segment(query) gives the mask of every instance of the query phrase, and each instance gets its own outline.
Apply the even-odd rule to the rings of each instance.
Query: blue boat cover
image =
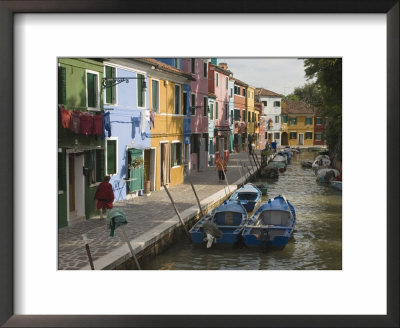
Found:
[[[288,211],[290,210],[287,205],[285,201],[282,196],[278,196],[273,199],[271,199],[266,203],[261,206],[257,211],[258,212],[266,210],[279,210]]]
[[[260,190],[251,184],[246,184],[242,187],[240,188],[235,192],[240,193],[244,192],[247,193],[257,193],[257,195],[260,191]]]

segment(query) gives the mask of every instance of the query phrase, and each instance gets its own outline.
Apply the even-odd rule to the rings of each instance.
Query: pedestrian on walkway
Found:
[[[109,183],[110,179],[110,176],[105,176],[103,181],[98,187],[95,194],[94,198],[96,201],[96,208],[100,210],[100,220],[104,219],[103,216],[103,210],[109,209],[113,209],[114,193],[112,187],[113,186]]]
[[[218,171],[219,183],[224,180],[224,172],[226,172],[227,168],[227,164],[224,158],[220,157],[217,161],[216,163],[216,167]]]

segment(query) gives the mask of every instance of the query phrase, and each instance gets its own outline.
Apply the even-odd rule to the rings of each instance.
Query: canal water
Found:
[[[275,180],[259,180],[255,182],[266,182],[269,186],[267,195],[263,196],[262,203],[280,194],[284,194],[294,207],[297,215],[296,224],[293,237],[283,250],[260,250],[246,248],[243,244],[231,249],[222,249],[215,247],[208,249],[194,245],[186,239],[181,240],[166,250],[159,256],[145,260],[141,265],[142,269],[153,270],[267,270],[341,270],[342,266],[342,194],[328,185],[317,183],[315,174],[312,169],[301,167],[301,160],[313,160],[317,153],[306,150],[298,154],[294,155],[285,172],[280,174],[279,178]]]

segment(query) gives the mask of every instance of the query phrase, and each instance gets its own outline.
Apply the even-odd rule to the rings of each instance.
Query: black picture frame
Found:
[[[38,1],[0,0],[0,62],[2,66],[0,77],[0,148],[3,152],[0,157],[0,178],[1,184],[0,195],[1,209],[0,232],[0,323],[6,327],[156,327],[160,326],[181,327],[223,327],[364,327],[399,327],[399,155],[399,0],[288,0],[258,1],[253,0],[215,1],[208,0],[193,2],[176,0],[135,1],[113,0],[80,1],[48,0]],[[387,315],[325,315],[303,315],[281,316],[274,315],[236,316],[197,316],[180,315],[163,316],[149,315],[120,316],[60,315],[14,315],[13,281],[13,218],[14,196],[13,177],[16,173],[13,168],[13,136],[14,130],[13,121],[13,16],[17,13],[179,13],[205,13],[205,7],[207,12],[222,13],[385,13],[387,17],[387,243]]]

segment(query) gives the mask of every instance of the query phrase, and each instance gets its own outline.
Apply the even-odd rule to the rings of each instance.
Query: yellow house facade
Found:
[[[254,98],[254,94],[255,88],[250,86],[247,87],[246,98],[246,118],[245,120],[247,124],[247,134],[250,135],[255,135],[256,110],[254,105],[255,103]]]
[[[300,101],[284,101],[282,104],[281,133],[281,145],[298,146],[313,146],[314,142],[314,117],[315,107]]]
[[[151,148],[153,152],[149,154],[149,162],[155,162],[155,173],[154,190],[160,190],[163,185],[172,186],[180,184],[184,182],[184,135],[183,130],[185,111],[188,108],[184,104],[188,98],[184,94],[184,85],[195,79],[190,75],[178,69],[152,59],[158,66],[156,72],[149,72],[149,83],[148,87],[149,95],[149,103],[151,127]]]

